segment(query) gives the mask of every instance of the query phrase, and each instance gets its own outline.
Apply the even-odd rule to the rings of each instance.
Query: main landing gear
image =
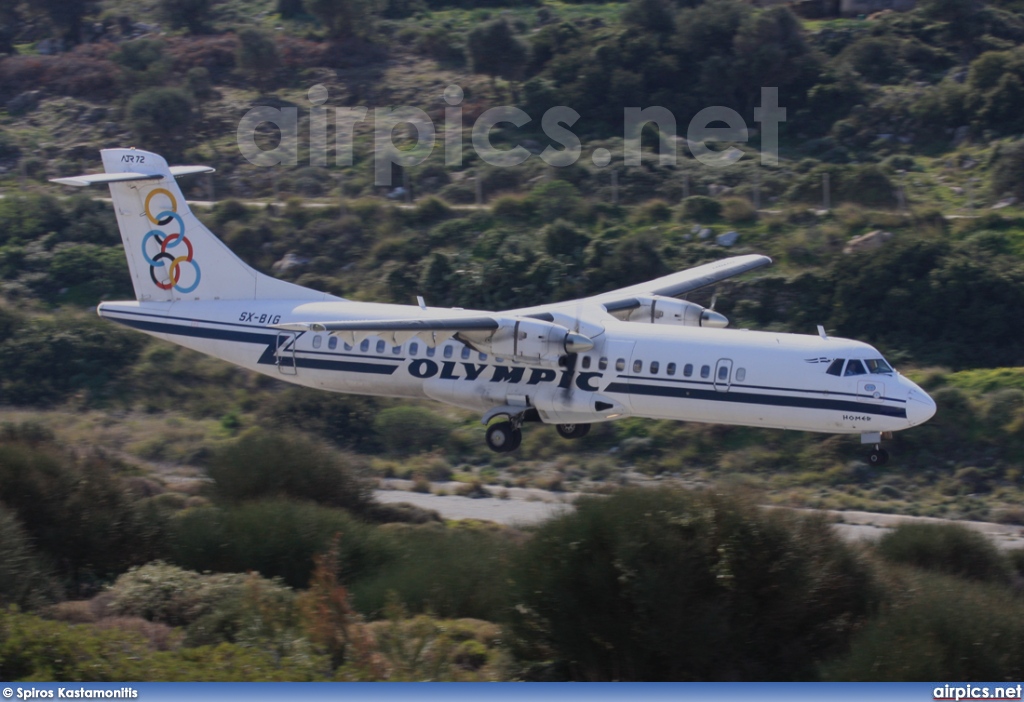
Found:
[[[487,446],[493,451],[500,453],[506,453],[514,451],[520,446],[522,439],[522,433],[521,426],[525,421],[539,422],[540,418],[535,409],[530,408],[514,413],[510,411],[506,414],[504,410],[514,410],[507,406],[502,408],[493,410],[483,418],[487,422],[486,437]],[[586,436],[591,428],[591,424],[558,424],[554,426],[561,437],[568,439],[577,439]]]
[[[584,437],[590,432],[591,424],[556,424],[556,430],[561,437],[567,439],[576,439]]]
[[[495,421],[488,426],[486,433],[486,441],[489,448],[493,451],[500,453],[511,452],[518,448],[522,440],[521,419],[512,416],[512,418]]]

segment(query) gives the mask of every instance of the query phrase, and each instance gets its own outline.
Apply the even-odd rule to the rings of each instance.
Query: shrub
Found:
[[[370,486],[354,467],[322,443],[299,435],[287,435],[254,430],[214,453],[207,471],[214,484],[215,496],[226,502],[239,502],[266,498],[285,497],[359,511],[371,502]]]
[[[30,538],[12,511],[0,504],[0,609],[12,604],[22,607],[37,607],[57,599],[59,591],[55,582],[48,572],[40,555],[33,549]]]
[[[670,490],[631,489],[606,499],[592,498],[577,502],[577,512],[544,523],[514,560],[512,625],[521,655],[536,660],[556,660],[577,680],[788,680],[812,677],[817,663],[843,650],[855,627],[866,618],[875,597],[872,574],[822,520],[763,510],[738,497]]]
[[[382,445],[386,450],[401,455],[408,455],[432,449],[442,445],[447,442],[449,434],[453,428],[450,422],[429,409],[412,406],[402,406],[381,410],[374,422],[374,428]]]
[[[722,216],[728,221],[732,223],[741,223],[754,221],[757,217],[757,213],[750,201],[745,198],[726,198],[722,203]]]
[[[0,493],[43,553],[52,558],[75,585],[89,585],[94,578],[109,576],[125,570],[130,566],[152,560],[162,550],[163,522],[158,513],[135,503],[117,474],[123,467],[99,454],[78,458],[49,444],[35,446],[19,442],[0,443]]]
[[[108,611],[115,615],[137,617],[174,626],[187,626],[204,616],[211,614],[226,600],[240,597],[246,585],[249,576],[239,573],[217,574],[201,574],[158,561],[131,568],[108,587]],[[261,587],[270,590],[288,590],[278,583],[262,579]]]
[[[381,538],[387,546],[388,559],[367,576],[351,581],[351,589],[356,607],[370,617],[384,613],[391,592],[406,608],[415,613],[429,612],[442,617],[469,617],[498,621],[506,605],[508,557],[514,549],[514,543],[506,531],[444,527],[436,524],[413,526],[395,524],[381,529]]]
[[[683,200],[683,208],[682,210],[684,218],[703,222],[712,221],[721,216],[722,210],[722,204],[710,197],[696,195],[687,198]]]
[[[879,555],[892,562],[977,580],[1007,582],[1009,575],[1009,564],[997,547],[984,535],[959,524],[939,524],[903,523],[882,537],[877,546]]]
[[[341,511],[311,504],[277,500],[265,500],[227,508],[199,507],[176,515],[171,524],[173,562],[192,571],[241,572],[253,570],[267,577],[279,577],[291,587],[305,587],[312,569],[314,555],[326,551],[334,535],[341,534],[341,575],[347,580],[373,570],[385,557],[378,542],[374,540],[372,530]]]
[[[934,573],[900,571],[891,601],[853,638],[849,654],[823,667],[823,678],[836,681],[919,681],[941,679],[986,680],[1013,680],[1024,676],[1024,603],[1005,587],[968,581]]]
[[[135,95],[129,102],[127,109],[127,120],[136,137],[141,140],[143,146],[163,154],[170,159],[180,156],[186,143],[193,117],[191,100],[186,92],[179,88],[151,88]]]
[[[224,644],[166,651],[152,651],[148,641],[133,631],[114,628],[104,630],[92,625],[71,625],[9,610],[0,610],[0,677],[4,680],[44,680],[57,682],[188,681],[308,681],[322,679],[327,668],[318,656],[277,656],[250,646]]]

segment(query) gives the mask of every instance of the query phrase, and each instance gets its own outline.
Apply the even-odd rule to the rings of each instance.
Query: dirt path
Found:
[[[572,509],[571,503],[580,493],[552,493],[541,490],[509,488],[501,493],[508,497],[471,498],[458,496],[408,492],[394,483],[403,483],[407,481],[393,481],[389,489],[379,490],[374,493],[380,502],[389,503],[406,502],[428,509],[435,510],[446,519],[482,519],[509,525],[527,525],[537,523]],[[823,511],[833,521],[840,536],[849,541],[875,541],[900,523],[957,523],[985,534],[1004,550],[1024,548],[1024,527],[985,522],[947,520],[935,518],[852,511]]]

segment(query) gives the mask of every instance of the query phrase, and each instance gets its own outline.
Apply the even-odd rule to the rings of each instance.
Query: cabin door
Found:
[[[287,375],[297,375],[296,354],[296,344],[298,335],[291,332],[280,332],[277,336],[276,342],[275,355],[276,364],[280,373]]]

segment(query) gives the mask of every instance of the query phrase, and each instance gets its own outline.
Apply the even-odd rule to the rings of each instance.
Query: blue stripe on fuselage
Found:
[[[266,348],[257,363],[263,365],[277,365],[275,350],[278,337],[277,333],[261,333],[193,326],[108,316],[106,318],[124,325],[144,331],[200,338],[264,345]],[[392,375],[399,366],[362,362],[334,360],[294,356],[296,367],[314,369],[386,375]]]
[[[752,404],[846,411],[855,413],[872,414],[906,419],[906,409],[862,402],[854,402],[841,400],[774,395],[728,391],[721,391],[630,383],[613,382],[607,388],[605,392],[666,397],[674,397],[687,399]]]

